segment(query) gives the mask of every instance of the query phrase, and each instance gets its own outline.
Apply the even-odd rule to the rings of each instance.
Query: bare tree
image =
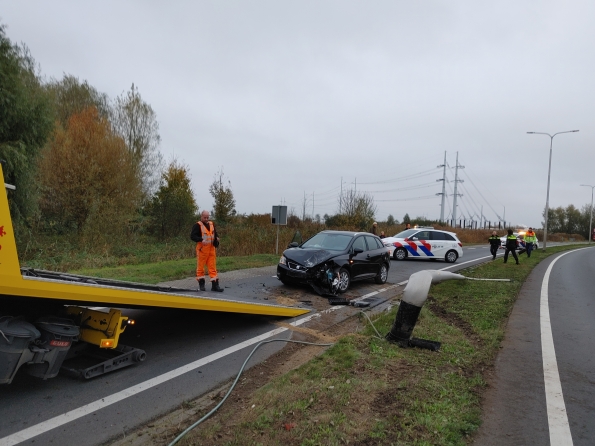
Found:
[[[114,129],[124,140],[135,163],[137,174],[143,186],[143,192],[146,199],[158,188],[163,166],[163,158],[159,150],[160,139],[159,128],[155,113],[150,105],[143,100],[134,84],[132,84],[130,91],[116,98],[114,104],[112,112],[112,125]]]
[[[352,190],[348,190],[343,192],[342,196],[340,198],[341,213],[349,224],[364,229],[370,226],[373,221],[377,209],[372,196],[365,192],[359,192]]]

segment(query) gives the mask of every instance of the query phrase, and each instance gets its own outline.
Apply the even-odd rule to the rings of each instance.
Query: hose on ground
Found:
[[[188,433],[207,419],[219,409],[231,393],[235,387],[249,360],[259,347],[265,344],[273,342],[288,342],[308,345],[321,346],[326,346],[326,347],[334,345],[333,343],[314,343],[302,341],[279,339],[272,339],[274,340],[263,341],[257,344],[244,362],[238,373],[232,385],[226,394],[218,404],[209,412],[200,419],[190,426],[175,438],[168,446],[173,446],[177,443]],[[376,337],[381,340],[385,339],[380,335],[369,316],[364,311],[360,311],[369,321],[377,335]]]
[[[220,402],[209,412],[200,419],[190,426],[175,438],[168,446],[172,446],[179,442],[185,435],[208,418],[219,409],[234,389],[249,360],[259,347],[265,344],[273,342],[288,342],[308,345],[321,346],[331,346],[335,344],[331,343],[314,343],[302,341],[279,339],[272,339],[274,340],[269,340],[258,343],[247,357],[239,371],[237,376],[229,390]]]
[[[379,339],[384,340],[384,337],[382,337],[374,325],[372,321],[369,317],[364,311],[360,311],[360,313],[365,314],[363,315],[367,318],[377,335],[376,337]]]

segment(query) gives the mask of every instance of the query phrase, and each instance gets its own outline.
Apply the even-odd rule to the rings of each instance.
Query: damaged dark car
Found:
[[[383,244],[380,238],[372,234],[356,232],[327,230],[317,234],[300,245],[294,242],[289,249],[285,250],[277,267],[277,277],[283,284],[308,284],[319,294],[333,296],[348,290],[351,282],[369,279],[373,279],[378,285],[386,282],[390,265],[390,258],[388,250]]]

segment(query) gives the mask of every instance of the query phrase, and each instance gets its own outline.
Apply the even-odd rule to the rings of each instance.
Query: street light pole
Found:
[[[539,134],[546,135],[550,137],[550,148],[549,159],[548,176],[547,189],[546,204],[545,213],[544,236],[544,240],[543,249],[545,252],[547,245],[547,235],[549,203],[550,178],[551,171],[552,149],[553,143],[553,139],[556,135],[564,133],[578,132],[580,130],[573,130],[571,131],[565,131],[556,133],[552,135],[548,133],[540,132],[526,132],[529,134]]]
[[[592,197],[590,211],[590,217],[589,232],[588,236],[589,244],[591,243],[592,237],[592,225],[593,205],[593,189],[595,189],[595,186],[582,184],[579,186],[591,187],[592,189]]]

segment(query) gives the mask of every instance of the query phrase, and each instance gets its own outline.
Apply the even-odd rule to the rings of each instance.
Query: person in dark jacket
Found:
[[[377,235],[377,222],[373,222],[372,228],[371,228],[370,232],[375,235]]]
[[[516,251],[518,244],[517,237],[513,233],[513,229],[508,229],[508,232],[506,240],[506,245],[504,257],[504,263],[507,263],[508,257],[509,252],[511,252],[517,264],[519,264],[518,257]]]
[[[501,244],[501,240],[496,231],[493,231],[491,236],[489,238],[490,248],[490,252],[492,255],[494,260],[496,259],[496,255],[499,248]]]
[[[219,285],[219,281],[216,266],[216,249],[219,245],[219,238],[213,222],[209,220],[209,212],[205,210],[201,214],[201,220],[194,224],[190,237],[196,244],[197,265],[196,276],[199,286],[200,291],[206,291],[205,284],[205,273],[204,268],[207,267],[212,287],[211,291],[221,292],[225,291]]]

